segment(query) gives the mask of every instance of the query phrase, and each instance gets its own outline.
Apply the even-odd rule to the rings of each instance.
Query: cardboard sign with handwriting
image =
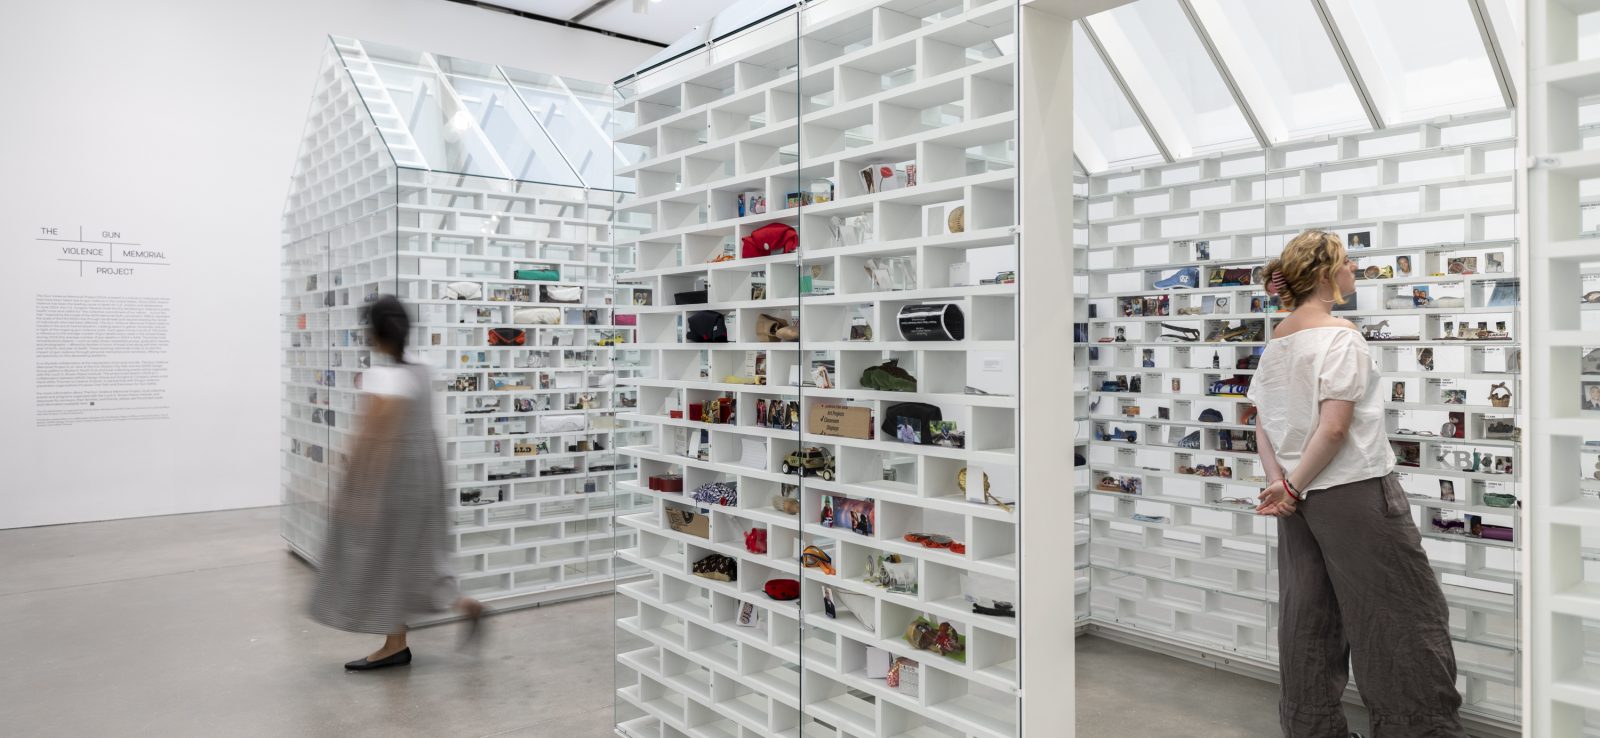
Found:
[[[871,439],[873,435],[873,420],[871,408],[816,404],[811,407],[808,420],[810,431],[819,435],[826,435],[860,439]]]

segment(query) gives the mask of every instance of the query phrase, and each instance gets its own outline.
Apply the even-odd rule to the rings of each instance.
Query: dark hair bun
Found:
[[[376,345],[400,355],[406,347],[410,329],[410,320],[403,303],[394,295],[383,295],[366,307],[366,313],[369,335]]]

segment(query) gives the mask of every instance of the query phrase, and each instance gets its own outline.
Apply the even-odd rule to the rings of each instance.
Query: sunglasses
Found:
[[[1412,435],[1430,437],[1436,436],[1437,434],[1431,431],[1416,431],[1408,429],[1398,429],[1395,434],[1402,435]]]
[[[808,546],[802,551],[801,562],[807,568],[819,568],[826,574],[831,576],[836,574],[836,570],[832,565],[830,556],[823,550],[815,546]]]

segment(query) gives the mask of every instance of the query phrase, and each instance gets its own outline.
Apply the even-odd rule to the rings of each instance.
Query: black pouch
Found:
[[[919,444],[925,445],[932,444],[933,435],[931,423],[942,420],[942,414],[939,407],[930,404],[913,402],[890,405],[884,410],[881,428],[885,438],[899,439],[899,427],[903,419],[911,423],[916,430]]]
[[[691,291],[675,293],[675,304],[680,305],[704,304],[708,302],[708,294],[707,290],[697,290]]]
[[[686,321],[686,340],[695,343],[728,343],[728,338],[725,315],[716,311],[700,311],[689,315]]]

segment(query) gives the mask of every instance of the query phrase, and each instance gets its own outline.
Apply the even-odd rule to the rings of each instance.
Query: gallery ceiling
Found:
[[[558,20],[578,23],[589,27],[664,44],[672,43],[734,4],[735,0],[479,0],[480,4],[501,6],[511,10]]]

